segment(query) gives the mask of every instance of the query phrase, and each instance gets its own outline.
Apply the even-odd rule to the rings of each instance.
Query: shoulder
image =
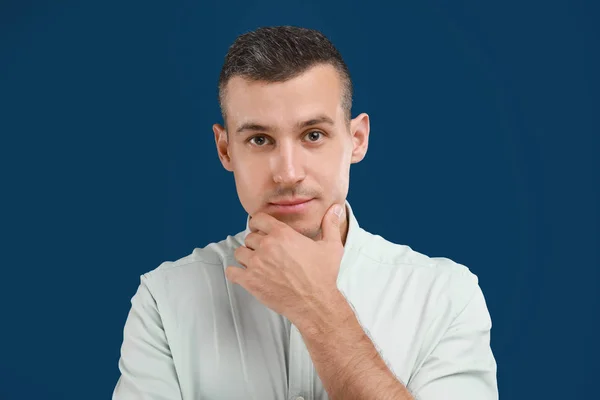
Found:
[[[211,243],[201,248],[194,248],[191,253],[173,261],[164,261],[154,269],[147,272],[141,276],[142,281],[152,289],[171,289],[184,288],[201,278],[212,275],[217,277],[224,274],[224,269],[232,262],[234,250],[241,245],[241,237],[242,232],[235,235],[229,235],[224,239],[220,241]]]
[[[379,235],[367,233],[370,237],[361,248],[359,253],[360,257],[378,265],[378,270],[390,275],[390,279],[396,277],[405,282],[414,284],[423,294],[427,293],[445,302],[451,302],[453,306],[453,311],[457,312],[466,304],[479,288],[479,279],[467,266],[447,257],[427,255],[415,250],[409,246],[395,243],[388,240]]]
[[[379,263],[426,270],[438,273],[449,273],[463,275],[471,274],[469,268],[447,257],[436,257],[430,256],[415,250],[408,245],[398,244],[386,239],[381,236],[364,231],[369,238],[360,249],[360,254]]]

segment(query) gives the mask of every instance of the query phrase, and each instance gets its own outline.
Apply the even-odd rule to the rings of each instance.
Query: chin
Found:
[[[307,237],[312,239],[318,236],[321,232],[320,226],[316,226],[312,223],[303,224],[302,221],[290,222],[282,221],[286,223],[296,231],[301,234]]]

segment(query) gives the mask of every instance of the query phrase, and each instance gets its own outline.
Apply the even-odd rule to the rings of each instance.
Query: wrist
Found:
[[[354,313],[343,294],[336,288],[332,293],[326,296],[321,296],[318,301],[312,301],[306,311],[294,321],[294,323],[303,336],[316,336],[323,338],[348,325],[352,318],[355,318]]]

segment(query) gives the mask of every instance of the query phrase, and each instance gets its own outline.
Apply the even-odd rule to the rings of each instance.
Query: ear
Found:
[[[224,168],[228,171],[232,172],[233,170],[229,153],[228,139],[226,129],[222,125],[218,124],[213,124],[212,128],[214,133],[215,141],[219,158]]]
[[[358,114],[358,116],[351,120],[351,126],[350,126],[353,145],[351,163],[358,163],[364,158],[367,152],[370,127],[369,116],[365,113]]]

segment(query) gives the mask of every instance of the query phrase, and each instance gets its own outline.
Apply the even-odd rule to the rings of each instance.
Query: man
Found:
[[[248,214],[246,229],[217,243],[211,243],[174,262],[165,262],[142,277],[126,322],[119,366],[121,375],[113,394],[113,400],[138,399],[355,399],[484,400],[497,399],[496,363],[490,347],[491,320],[476,277],[465,267],[446,258],[430,258],[406,246],[394,244],[361,228],[347,199],[350,165],[362,161],[368,149],[369,117],[363,113],[351,119],[352,85],[347,67],[335,47],[318,31],[294,27],[269,27],[241,35],[229,49],[219,80],[219,97],[224,123],[212,126],[219,158],[224,168],[233,173],[240,202]]]

